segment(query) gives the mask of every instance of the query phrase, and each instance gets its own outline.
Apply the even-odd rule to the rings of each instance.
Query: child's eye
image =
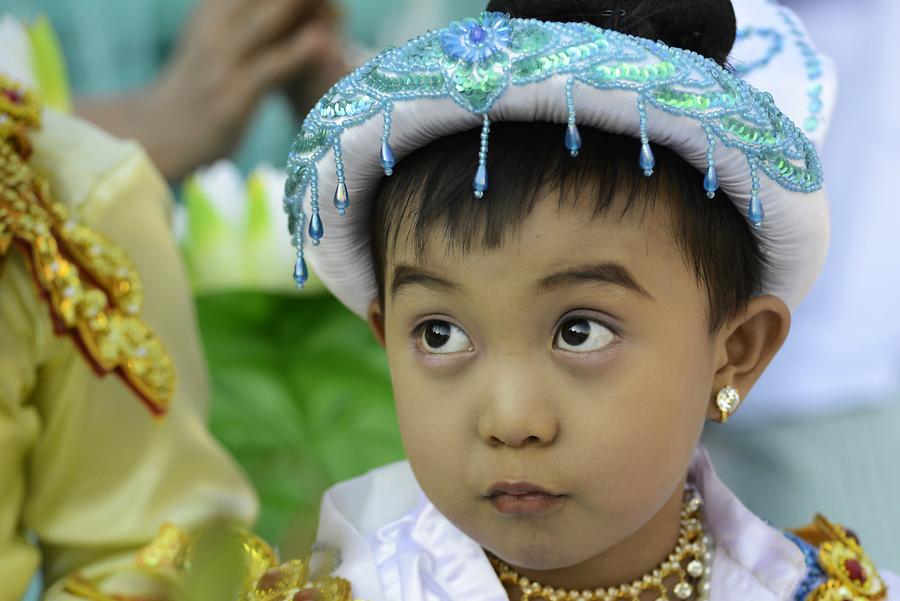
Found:
[[[420,325],[417,337],[417,344],[422,352],[430,354],[448,354],[464,352],[473,350],[472,342],[464,331],[457,326],[442,320],[430,320]]]
[[[599,350],[613,342],[615,335],[610,329],[597,321],[583,317],[567,318],[560,326],[554,339],[554,347],[573,352],[587,352]]]

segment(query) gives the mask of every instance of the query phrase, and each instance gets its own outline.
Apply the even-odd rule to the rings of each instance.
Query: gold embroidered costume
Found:
[[[887,588],[873,563],[863,549],[857,536],[853,531],[831,522],[822,515],[817,515],[813,523],[805,527],[796,530],[792,533],[808,545],[803,547],[808,563],[811,568],[809,576],[800,591],[806,601],[882,601],[887,598]]]
[[[220,597],[240,601],[353,601],[351,585],[346,579],[330,575],[339,562],[339,553],[333,550],[322,550],[303,559],[280,562],[277,553],[265,541],[247,531],[214,527],[192,536],[170,524],[165,524],[156,538],[136,555],[136,569],[172,583],[173,598],[182,601],[201,601],[218,592]],[[65,590],[80,597],[97,601],[139,601],[135,598],[104,595],[91,579],[75,574],[65,581]],[[214,583],[204,582],[204,574],[208,575]]]
[[[191,532],[216,519],[247,525],[256,517],[256,498],[242,473],[206,430],[207,378],[188,285],[170,230],[171,193],[139,145],[113,138],[83,121],[40,108],[34,96],[5,79],[0,84],[0,422],[0,601],[20,601],[33,575],[40,567],[47,587],[46,600],[83,599],[63,590],[64,577],[76,571],[93,582],[101,593],[162,599],[166,588],[135,569],[135,551],[153,539],[162,523],[171,522]]]

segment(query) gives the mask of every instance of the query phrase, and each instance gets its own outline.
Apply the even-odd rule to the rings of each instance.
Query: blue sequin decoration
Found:
[[[341,134],[383,114],[385,125],[381,151],[382,166],[388,173],[393,152],[389,143],[391,111],[395,103],[428,99],[450,99],[464,109],[485,118],[496,101],[511,87],[525,86],[557,76],[567,77],[567,106],[570,115],[565,142],[570,153],[579,145],[571,91],[573,84],[603,90],[618,90],[633,93],[641,116],[641,170],[651,172],[656,165],[646,132],[647,107],[696,121],[716,143],[740,150],[759,172],[787,191],[814,192],[822,187],[821,163],[815,149],[801,130],[778,110],[771,95],[754,89],[741,78],[696,53],[582,23],[563,23],[511,18],[499,13],[483,13],[480,17],[451,24],[447,28],[428,32],[399,47],[386,50],[334,85],[307,116],[287,160],[291,193],[285,195],[285,208],[292,226],[292,243],[301,250],[305,235],[304,204],[317,190],[316,176],[322,157],[333,147],[338,180],[334,197],[336,210],[342,214],[350,206],[340,150]],[[477,197],[487,190],[487,130],[485,126],[473,188]],[[760,223],[765,212],[756,192],[747,213],[752,223]],[[704,187],[709,193],[715,180],[708,168]],[[821,108],[814,96],[822,92],[811,88],[811,109]],[[816,75],[815,55],[809,58],[810,77]],[[757,175],[753,190],[760,189]]]
[[[489,13],[485,12],[478,19],[469,19],[459,22],[455,22],[442,32],[440,37],[442,45],[447,55],[471,63],[482,62],[509,46],[512,35],[512,30],[507,16],[501,13]]]

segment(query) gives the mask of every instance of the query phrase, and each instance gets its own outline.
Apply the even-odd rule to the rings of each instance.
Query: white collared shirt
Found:
[[[407,462],[400,462],[374,470],[364,476],[338,484],[325,493],[322,502],[319,541],[340,548],[342,563],[336,573],[352,582],[354,597],[368,601],[507,601],[508,597],[480,545],[460,531],[429,502],[417,484]],[[696,452],[688,477],[698,488],[704,500],[704,519],[716,546],[711,579],[711,601],[790,601],[808,573],[803,552],[781,532],[750,512],[717,477],[703,448]],[[881,573],[889,588],[888,601],[900,600],[900,580],[890,574]]]

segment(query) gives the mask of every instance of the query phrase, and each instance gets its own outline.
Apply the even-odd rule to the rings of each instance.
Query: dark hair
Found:
[[[483,200],[473,199],[474,153],[479,145],[480,128],[440,138],[397,162],[392,177],[383,178],[376,194],[371,221],[371,242],[380,302],[384,302],[386,252],[398,242],[402,223],[411,223],[410,237],[422,251],[430,234],[439,228],[450,247],[467,253],[477,245],[495,249],[530,215],[536,203],[547,193],[557,192],[559,207],[574,206],[588,191],[594,193],[594,216],[620,208],[623,214],[632,210],[649,209],[658,201],[665,202],[671,215],[672,235],[686,261],[708,292],[710,332],[714,332],[760,289],[764,261],[760,246],[744,219],[721,190],[713,200],[706,197],[701,173],[669,149],[654,144],[656,163],[653,177],[645,177],[637,165],[641,142],[634,138],[582,126],[582,147],[579,156],[573,159],[563,144],[564,124],[506,122],[492,124],[487,165],[491,184]],[[588,2],[533,0],[491,0],[487,9],[507,12],[516,17],[589,22],[687,47],[682,36],[722,64],[734,40],[734,14],[729,1]],[[706,17],[693,14],[708,5],[717,5],[725,24],[711,25]],[[672,14],[672,6],[679,6],[678,26],[662,19]],[[703,25],[708,28],[698,36],[684,33]],[[720,25],[731,35],[718,37]],[[709,30],[718,32],[714,37],[704,35]]]

